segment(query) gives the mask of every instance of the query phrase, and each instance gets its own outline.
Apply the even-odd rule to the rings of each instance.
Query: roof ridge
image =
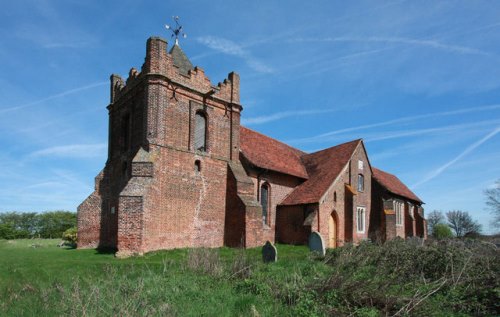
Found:
[[[306,157],[308,155],[313,155],[324,152],[325,151],[330,150],[334,148],[336,148],[352,143],[358,143],[362,141],[364,139],[360,138],[358,139],[357,139],[349,141],[333,146],[327,148],[314,152],[310,153],[306,153]]]
[[[249,128],[242,125],[240,125],[240,127],[248,130],[255,133],[272,140],[277,142],[290,148],[298,152],[302,153],[302,155],[301,156],[308,153],[294,147],[286,143],[269,136],[262,133]]]
[[[375,178],[379,184],[386,188],[389,192],[418,202],[423,203],[423,201],[397,176],[388,172],[372,166],[373,172],[373,178]],[[397,189],[398,184],[391,183],[389,179],[383,177],[385,176],[392,177],[396,181],[400,183],[404,187]],[[381,174],[381,177],[377,177],[377,173]]]

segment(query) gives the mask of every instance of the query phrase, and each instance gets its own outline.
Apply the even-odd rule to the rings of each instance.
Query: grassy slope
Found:
[[[291,316],[437,316],[500,316],[500,250],[490,243],[470,240],[443,240],[422,245],[419,241],[393,240],[381,246],[369,243],[329,250],[324,260],[315,259],[304,246],[278,245],[279,262],[270,264],[262,264],[260,248],[245,250],[223,248],[217,249],[183,249],[150,253],[145,256],[120,260],[109,254],[100,254],[94,250],[75,250],[56,247],[59,240],[24,240],[0,241],[0,316]],[[31,244],[40,244],[36,249]]]
[[[278,246],[279,262],[271,265],[261,263],[260,249],[240,250],[223,248],[202,253],[187,249],[158,252],[141,257],[122,260],[117,259],[111,254],[100,254],[94,250],[76,250],[56,247],[59,240],[0,240],[0,316],[38,316],[42,315],[107,316],[116,315],[127,316],[175,315],[188,316],[246,316],[250,315],[273,316],[296,315],[287,303],[298,300],[286,297],[288,293],[293,296],[295,288],[303,286],[325,276],[331,268],[318,261],[310,261],[308,250],[304,247]],[[241,275],[248,266],[251,270],[252,278],[248,279]],[[282,292],[279,300],[268,295]],[[195,261],[200,258],[207,260],[209,264]],[[279,289],[272,289],[274,285],[279,285]],[[38,243],[36,249],[30,246]]]

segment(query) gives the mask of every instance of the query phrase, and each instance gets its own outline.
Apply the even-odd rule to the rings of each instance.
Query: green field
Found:
[[[35,240],[0,240],[0,316],[394,316],[494,316],[499,314],[500,276],[499,250],[490,244],[467,241],[443,241],[424,246],[419,243],[396,241],[380,246],[367,242],[357,247],[349,246],[329,251],[326,258],[320,259],[311,254],[306,247],[278,245],[279,262],[270,264],[262,264],[260,248],[247,250],[223,248],[217,249],[183,249],[150,253],[144,256],[117,260],[112,253],[56,247],[60,240]]]
[[[204,316],[248,316],[253,315],[272,316],[295,315],[288,305],[268,296],[268,289],[257,289],[263,285],[273,287],[273,280],[277,280],[281,286],[300,287],[328,273],[329,267],[321,262],[309,260],[309,251],[304,247],[278,246],[280,262],[270,265],[262,264],[260,249],[242,250],[224,248],[213,250],[176,250],[151,253],[144,256],[122,260],[116,258],[111,254],[103,254],[93,250],[77,250],[57,247],[59,240],[0,240],[0,316],[56,316],[60,315],[87,316],[149,316],[153,315]],[[269,283],[256,283],[261,279]]]

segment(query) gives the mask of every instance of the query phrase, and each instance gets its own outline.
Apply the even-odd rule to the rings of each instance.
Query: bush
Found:
[[[68,229],[63,233],[62,238],[66,243],[72,246],[76,246],[77,242],[77,227],[73,227]]]
[[[494,245],[473,240],[443,240],[425,245],[397,239],[388,242],[382,246],[362,242],[359,246],[347,246],[330,251],[327,255],[326,261],[335,269],[331,275],[317,290],[323,301],[337,315],[373,315],[376,310],[382,315],[395,315],[436,316],[460,314],[483,315],[497,315],[500,308],[497,300],[500,289],[500,254]]]
[[[432,234],[434,238],[439,239],[443,239],[452,238],[453,236],[453,234],[449,226],[445,224],[436,224],[433,229],[433,233]]]

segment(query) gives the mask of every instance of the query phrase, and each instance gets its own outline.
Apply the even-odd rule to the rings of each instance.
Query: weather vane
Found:
[[[172,17],[176,24],[175,28],[167,24],[165,26],[167,30],[171,30],[172,32],[171,38],[175,36],[175,44],[179,45],[178,44],[178,39],[180,34],[183,38],[186,38],[188,36],[183,32],[183,28],[179,23],[179,16],[174,16]]]

